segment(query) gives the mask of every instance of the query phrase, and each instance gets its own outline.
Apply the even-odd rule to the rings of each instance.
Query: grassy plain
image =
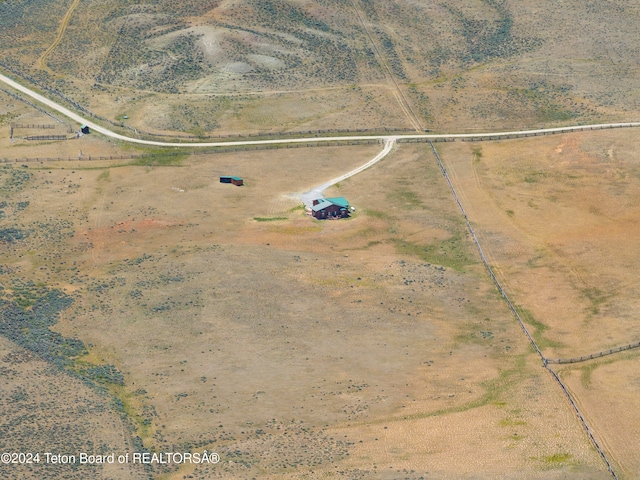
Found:
[[[191,156],[169,166],[118,165],[114,162],[50,162],[25,168],[15,164],[2,170],[7,201],[1,228],[13,225],[26,234],[23,239],[2,243],[4,299],[30,310],[46,287],[74,299],[48,328],[62,339],[81,341],[84,349],[66,357],[44,351],[64,371],[57,376],[84,379],[89,391],[103,390],[127,424],[133,446],[153,451],[212,450],[221,454],[222,463],[208,467],[154,468],[147,473],[158,478],[319,478],[471,478],[509,475],[518,478],[607,478],[607,473],[557,386],[543,369],[484,272],[427,145],[397,147],[384,162],[330,189],[328,195],[345,195],[357,209],[351,220],[319,222],[303,215],[297,194],[373,158],[381,145]],[[218,183],[219,174],[238,174],[246,180],[243,188]],[[84,137],[76,142],[100,142],[99,137]],[[73,425],[63,414],[57,422]]]
[[[0,158],[68,158],[0,166],[0,359],[6,387],[1,390],[0,451],[25,450],[103,453],[133,451],[217,451],[222,463],[205,467],[2,467],[0,477],[41,478],[320,478],[610,478],[562,393],[541,365],[485,273],[427,145],[399,145],[385,161],[327,191],[328,195],[345,195],[357,209],[349,221],[318,222],[303,214],[298,194],[372,159],[382,146],[335,147],[89,162],[74,159],[159,152],[121,145],[93,135],[62,142],[10,141],[9,123],[51,124],[57,121],[0,92]],[[206,135],[350,128],[411,128],[412,122],[396,99],[403,97],[426,129],[449,131],[495,130],[634,119],[638,114],[638,5],[616,0],[604,3],[477,1],[456,5],[428,2],[338,1],[84,2],[74,9],[61,37],[58,30],[73,1],[0,2],[3,63],[114,122],[152,133]],[[579,356],[638,341],[637,303],[638,142],[632,129],[498,142],[437,145],[487,256],[547,356],[558,359]],[[633,351],[588,362],[553,367],[568,386],[622,479],[639,475],[637,354]],[[246,184],[242,189],[217,183],[220,174],[242,175]]]
[[[640,144],[632,131],[598,132],[494,143],[445,145],[441,147],[442,155],[458,188],[480,241],[500,280],[516,304],[526,310],[525,317],[548,358],[570,358],[584,356],[637,342],[640,337],[640,324],[637,320],[639,290],[636,273],[638,268],[637,246],[640,192],[638,154]],[[637,427],[640,421],[637,405],[638,384],[634,372],[638,354],[633,352],[554,368],[567,382],[591,424],[625,476],[632,478],[640,469],[639,457],[633,446],[638,440]]]

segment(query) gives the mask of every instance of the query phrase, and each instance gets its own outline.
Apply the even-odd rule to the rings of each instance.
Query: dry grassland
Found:
[[[92,0],[73,10],[59,44],[54,43],[72,2],[46,2],[32,1],[27,15],[21,2],[4,2],[0,7],[4,62],[118,124],[128,115],[127,124],[141,131],[180,133],[187,131],[197,135],[338,128],[412,128],[412,123],[393,96],[401,92],[425,128],[443,131],[495,130],[629,119],[639,113],[637,60],[639,6],[623,0],[589,4],[576,0],[561,3],[474,0],[463,3],[415,1],[283,1],[139,2],[132,6],[125,2]],[[43,68],[38,59],[53,46]]]
[[[446,145],[441,147],[442,155],[491,263],[512,300],[522,308],[525,320],[548,358],[567,358],[583,356],[636,342],[640,339],[640,325],[636,319],[639,305],[637,248],[640,188],[639,144],[632,131],[582,134],[495,143]],[[633,351],[582,363],[553,366],[567,382],[587,418],[624,477],[633,479],[640,467],[635,445],[638,440],[638,381],[634,372],[638,354]]]
[[[132,449],[130,431],[127,420],[123,420],[113,408],[111,397],[103,392],[97,392],[81,382],[61,372],[32,353],[16,346],[4,338],[0,338],[0,368],[3,384],[0,394],[0,404],[2,408],[0,447],[3,452],[40,452],[44,463],[44,452],[61,453],[121,451]],[[143,470],[137,466],[130,465],[86,466],[82,469],[70,469],[68,465],[52,464],[45,467],[3,464],[0,477],[4,479],[29,478],[55,478],[78,479],[93,478],[134,479],[145,478]]]
[[[611,478],[555,381],[545,371],[487,275],[428,145],[401,145],[376,166],[329,189],[327,196],[345,196],[357,209],[349,220],[318,222],[304,215],[298,194],[368,161],[383,147],[372,145],[170,157],[156,161],[44,162],[0,164],[0,370],[7,386],[1,390],[0,451],[27,450],[102,453],[133,451],[217,451],[223,460],[218,465],[136,468],[50,466],[0,468],[0,478],[407,478],[601,479]],[[410,128],[385,69],[389,69],[422,123],[431,130],[468,131],[559,125],[634,118],[638,113],[638,7],[630,2],[532,2],[318,1],[82,2],[73,12],[58,45],[43,59],[73,1],[0,2],[2,61],[112,121],[154,133],[206,135],[347,128]],[[548,358],[575,358],[640,340],[638,266],[640,147],[632,129],[494,142],[437,145],[492,267]],[[637,352],[631,351],[581,363],[555,365],[621,478],[635,478],[640,473]],[[52,124],[55,120],[0,92],[0,158],[71,158],[159,152],[112,143],[94,135],[61,142],[10,141],[9,123]],[[218,183],[218,175],[242,175],[243,188]]]
[[[133,441],[157,451],[207,449],[219,452],[223,462],[210,467],[154,468],[151,475],[160,478],[319,478],[468,478],[508,476],[516,478],[607,478],[606,471],[557,386],[545,372],[481,267],[444,181],[426,145],[398,147],[385,161],[327,191],[329,195],[345,195],[357,209],[350,220],[318,222],[302,214],[296,194],[369,160],[381,146],[320,148],[188,157],[172,167],[122,166],[66,162],[38,168],[6,168],[2,178],[22,178],[19,190],[7,190],[4,224],[12,223],[30,235],[3,246],[5,301],[33,303],[27,281],[63,291],[73,299],[50,328],[65,339],[80,339],[88,352],[72,359],[63,369],[84,376],[112,364],[116,373],[88,381],[105,387],[133,430]],[[218,174],[243,175],[246,185],[240,188],[218,183]]]

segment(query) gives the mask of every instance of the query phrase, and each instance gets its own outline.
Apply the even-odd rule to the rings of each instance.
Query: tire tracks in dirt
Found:
[[[367,27],[361,12],[357,4],[357,0],[351,0],[351,3],[358,19],[368,38],[376,54],[376,56],[388,80],[390,80],[394,87],[394,95],[399,106],[407,118],[414,129],[419,132],[424,130],[421,123],[401,89],[393,74],[393,73],[385,60],[372,35]]]
[[[79,4],[80,0],[73,0],[73,3],[67,11],[60,24],[56,38],[53,43],[49,46],[37,60],[36,65],[40,68],[46,71],[50,74],[53,74],[53,71],[48,67],[46,62],[48,58],[53,51],[61,42],[72,15],[74,11]]]
[[[543,353],[535,340],[495,274],[493,269],[490,265],[477,237],[448,173],[433,143],[429,141],[432,150],[437,162],[464,219],[468,230],[477,249],[483,263],[488,273],[498,290],[506,304],[509,308],[518,322],[528,340],[542,361],[543,366],[552,376],[562,390],[569,402],[592,444],[602,459],[606,466],[608,471],[614,479],[618,480],[618,477],[607,455],[601,447],[601,443],[596,438],[592,429],[587,422],[577,403],[578,399],[569,390],[556,371],[549,366],[549,362],[547,358]]]
[[[495,206],[497,210],[519,234],[533,242],[535,246],[540,247],[551,253],[556,260],[571,272],[577,283],[582,284],[584,289],[591,287],[585,279],[584,274],[580,272],[579,267],[566,255],[559,248],[554,246],[547,242],[545,242],[539,237],[525,230],[512,218],[499,208],[499,205],[495,197],[483,184],[476,167],[475,161],[472,161],[472,169],[475,181],[479,191]],[[500,271],[500,267],[494,263],[494,269]]]

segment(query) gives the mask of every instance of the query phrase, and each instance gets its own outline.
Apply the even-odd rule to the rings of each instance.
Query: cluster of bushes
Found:
[[[29,236],[29,231],[19,229],[14,227],[10,227],[8,228],[0,229],[0,243],[14,243],[25,238]]]
[[[358,57],[367,58],[367,52],[360,52],[347,41],[343,32],[336,31],[325,22],[299,7],[288,2],[269,1],[256,2],[254,9],[247,17],[247,21],[241,28],[231,25],[224,25],[225,28],[247,31],[267,40],[280,49],[275,49],[270,53],[284,63],[284,67],[274,69],[266,68],[260,65],[252,65],[252,73],[244,76],[260,86],[289,85],[307,82],[309,78],[315,78],[327,83],[352,83],[358,79],[357,62]],[[225,53],[232,59],[251,63],[246,56],[251,53],[261,53],[253,48],[239,42],[228,39],[225,42]],[[248,27],[254,24],[270,31],[284,32],[300,40],[300,42],[293,41],[283,36],[262,31],[254,31]]]
[[[271,28],[276,27],[280,30],[289,31],[298,28],[302,26],[319,31],[336,33],[324,22],[312,16],[307,12],[300,8],[286,1],[262,0],[255,3],[258,23]]]
[[[74,235],[74,224],[72,221],[59,218],[49,218],[46,222],[36,221],[30,224],[29,226],[35,237],[48,243],[60,243]]]
[[[516,37],[512,34],[513,18],[508,9],[502,4],[494,0],[484,0],[485,3],[496,11],[499,19],[492,21],[475,19],[464,15],[461,10],[449,5],[445,6],[462,27],[459,32],[466,41],[466,50],[463,54],[461,60],[466,63],[474,62],[480,63],[489,59],[501,57],[505,58],[529,51],[541,45],[542,41],[536,38],[528,38]]]
[[[225,58],[231,62],[246,62],[252,69],[240,78],[252,83],[254,87],[293,86],[308,82],[308,78],[316,78],[326,83],[352,83],[358,79],[357,58],[368,58],[372,53],[369,45],[361,53],[345,36],[345,32],[333,29],[329,24],[295,3],[266,0],[249,4],[242,14],[233,18],[235,25],[211,20],[212,24],[221,29],[246,32],[261,38],[260,44],[245,43],[231,35],[222,40]],[[213,72],[216,66],[207,62],[202,51],[196,43],[199,36],[185,32],[169,39],[166,34],[189,28],[181,17],[202,14],[216,6],[218,2],[210,0],[202,3],[183,0],[175,3],[163,0],[158,3],[117,6],[102,22],[106,25],[117,25],[112,34],[114,41],[95,78],[97,82],[177,94],[186,82],[201,78]],[[267,42],[273,45],[268,54],[274,56],[285,65],[280,67],[270,67],[251,60],[250,54],[265,54],[264,46]],[[217,124],[209,126],[192,126],[194,130],[211,131]],[[133,14],[148,14],[134,19]],[[154,45],[153,39],[164,37]],[[400,63],[396,62],[394,68],[401,69]]]
[[[46,48],[46,39],[53,39],[59,24],[59,18],[51,13],[52,9],[63,8],[62,2],[43,0],[31,0],[27,1],[0,1],[0,41],[3,51],[3,60],[7,61],[9,56],[14,56],[16,64],[24,59],[28,60],[31,56],[36,55]],[[37,41],[41,38],[42,42]]]
[[[507,99],[519,103],[524,104],[529,106],[540,120],[545,122],[564,121],[580,116],[580,108],[568,108],[562,104],[566,98],[564,94],[560,92],[555,88],[550,86],[545,82],[539,82],[538,84],[534,84],[529,88],[519,88],[511,89],[507,94]]]
[[[429,97],[424,92],[420,90],[414,85],[410,84],[408,88],[408,94],[420,117],[428,122],[432,122],[434,118],[431,112],[431,108],[430,101]]]
[[[216,7],[220,2],[220,0],[160,0],[157,5],[157,9],[159,12],[181,16],[187,16],[194,17],[202,15]]]
[[[358,77],[357,64],[356,62],[357,54],[346,42],[299,30],[294,33],[299,38],[304,41],[304,48],[312,51],[315,59],[304,69],[306,74],[322,80],[327,83],[352,83],[356,81]]]
[[[96,382],[100,384],[105,384],[124,385],[124,376],[115,366],[108,364],[102,365],[80,366],[76,371],[82,378]]]
[[[173,93],[178,93],[178,86],[189,80],[200,78],[204,72],[204,55],[200,49],[196,47],[195,42],[198,37],[192,34],[180,36],[167,47],[167,51],[172,54],[168,56],[164,55],[160,70],[155,76],[150,76],[151,86],[158,90]]]
[[[176,36],[163,50],[151,48],[148,41],[188,27],[174,14],[169,15],[155,15],[152,23],[137,21],[124,21],[115,36],[115,40],[95,80],[99,82],[118,84],[125,82],[138,88],[176,93],[179,85],[187,80],[198,78],[203,74],[203,53],[195,45],[197,37],[191,33]],[[129,14],[127,10],[120,14]]]
[[[73,303],[73,299],[62,292],[37,286],[33,281],[23,282],[14,279],[12,283],[13,294],[0,299],[0,334],[35,355],[60,369],[70,372],[91,383],[124,385],[124,376],[114,365],[94,365],[76,361],[77,358],[88,353],[85,345],[81,340],[64,336],[50,328],[57,323],[59,314]]]
[[[403,63],[399,56],[392,39],[380,28],[374,28],[375,34],[380,41],[382,50],[384,53],[385,59],[395,76],[400,79],[405,80],[408,78],[404,68]]]
[[[124,73],[129,69],[142,65],[152,66],[161,64],[162,56],[161,52],[149,50],[145,44],[145,33],[149,27],[148,25],[142,25],[132,24],[125,22],[120,28],[116,35],[116,38],[96,78],[96,82],[113,83],[118,83]]]
[[[30,308],[25,308],[13,300],[0,299],[0,334],[46,361],[61,368],[69,367],[73,357],[86,353],[86,349],[80,340],[65,337],[49,328],[56,323],[59,313],[72,303],[72,299],[61,292],[55,290],[51,290],[30,301]]]
[[[14,168],[9,165],[0,166],[0,179],[2,182],[0,185],[0,192],[5,193],[22,191],[21,190],[26,187],[31,177],[30,173],[22,169]]]

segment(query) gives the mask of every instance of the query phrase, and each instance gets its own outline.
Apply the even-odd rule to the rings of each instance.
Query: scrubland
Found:
[[[25,4],[5,1],[0,8],[4,19],[0,28],[5,56],[2,62],[113,122],[126,124],[141,131],[169,134],[189,132],[194,135],[319,129],[380,128],[414,129],[410,113],[400,104],[407,103],[423,129],[446,131],[496,130],[617,120],[638,114],[637,36],[638,6],[620,1],[589,5],[576,1],[562,3],[475,1],[460,5],[428,2],[332,1],[312,2],[165,2],[155,3],[91,2],[73,10],[61,40],[46,58],[46,71],[37,61],[56,38],[58,28],[72,2],[30,2],[28,16],[24,14]]]
[[[186,150],[131,147],[93,135],[65,141],[27,141],[40,130],[21,126],[9,139],[10,125],[55,125],[56,132],[67,132],[68,122],[0,91],[0,157],[13,160],[0,166],[0,367],[7,384],[1,392],[0,450],[106,453],[215,450],[222,460],[216,465],[147,466],[3,465],[2,478],[528,478],[611,478],[562,391],[546,371],[487,274],[428,144],[399,144],[381,163],[329,189],[327,196],[345,196],[356,209],[349,220],[319,222],[305,215],[298,195],[375,157],[382,144],[188,155]],[[90,1],[74,8],[60,42],[44,58],[73,2],[0,2],[3,65],[66,105],[79,105],[132,134],[215,136],[333,129],[413,129],[416,121],[426,129],[450,132],[500,130],[637,119],[637,6],[619,0],[602,4],[492,1],[450,2],[239,1],[127,3]],[[545,355],[553,360],[579,357],[640,341],[637,311],[638,142],[632,129],[489,142],[436,144],[489,262]],[[638,477],[637,350],[581,362],[553,364],[620,478]],[[244,187],[219,184],[218,175],[242,175]],[[129,154],[141,159],[105,160]]]

